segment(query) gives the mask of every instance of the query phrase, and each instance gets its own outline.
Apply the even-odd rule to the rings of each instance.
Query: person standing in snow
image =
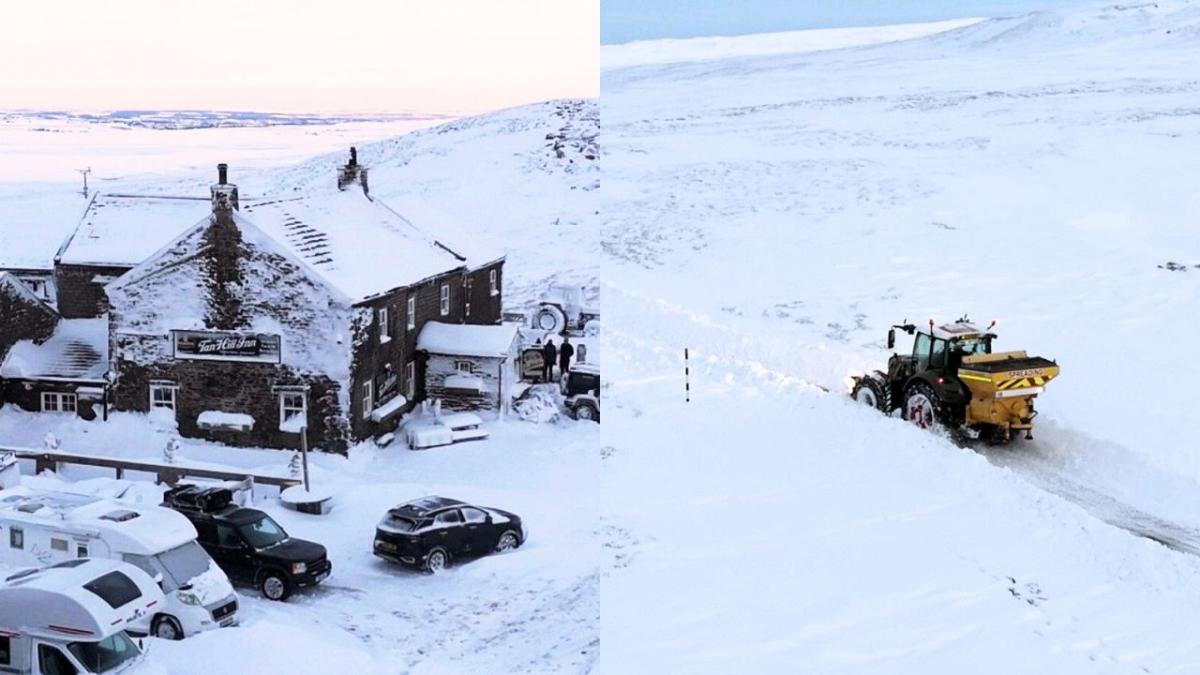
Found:
[[[559,350],[559,357],[560,373],[563,377],[568,373],[571,359],[574,354],[574,347],[570,344],[569,337],[564,336],[563,344]]]
[[[544,359],[545,382],[553,382],[553,368],[557,354],[557,350],[551,338],[547,337],[546,342],[542,350]]]

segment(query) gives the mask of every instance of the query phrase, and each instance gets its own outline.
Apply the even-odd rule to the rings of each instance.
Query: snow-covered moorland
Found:
[[[657,673],[793,669],[826,673],[1190,672],[1200,660],[1200,646],[1186,626],[1200,606],[1200,559],[1186,552],[1200,540],[1200,458],[1192,442],[1199,363],[1189,355],[1199,325],[1200,251],[1195,232],[1200,142],[1195,55],[1200,46],[1200,4],[1170,0],[993,19],[906,41],[813,52],[805,40],[766,55],[728,45],[726,58],[701,59],[686,45],[660,45],[688,57],[643,59],[611,49],[602,79],[605,134],[605,352],[612,385],[604,437],[605,493],[640,497],[606,500],[603,531],[618,568],[603,585],[604,671],[617,673],[630,662]],[[1058,358],[1063,373],[1040,398],[1035,440],[1000,449],[965,449],[848,402],[844,376],[883,364],[886,327],[902,320],[952,320],[966,312],[981,320],[1000,317],[998,346]],[[684,404],[682,353],[691,350],[692,403]]]
[[[293,534],[326,545],[334,568],[328,581],[283,603],[271,603],[252,589],[242,589],[241,625],[173,644],[151,639],[148,672],[416,673],[505,672],[588,672],[598,655],[601,554],[597,538],[599,425],[567,419],[539,425],[512,419],[487,424],[489,439],[412,453],[399,440],[382,449],[366,442],[350,449],[349,457],[314,454],[311,458],[314,485],[334,493],[334,512],[320,517],[285,511],[269,488],[253,506],[267,511]],[[370,168],[371,194],[447,242],[469,240],[507,252],[503,302],[514,310],[530,304],[554,280],[596,286],[598,275],[595,191],[598,182],[597,105],[595,101],[554,101],[461,120],[392,139],[358,144],[360,162]],[[455,566],[434,577],[406,571],[373,556],[374,526],[389,507],[433,493],[515,512],[524,519],[530,539],[517,551]],[[0,408],[0,446],[41,446],[51,433],[62,450],[161,461],[172,434],[141,414],[114,413],[106,423],[21,411],[10,405]],[[84,205],[67,184],[12,181],[0,186],[0,202],[8,207],[0,222],[0,266],[47,265]],[[346,162],[346,147],[284,168],[231,164],[230,176],[246,199],[334,184],[336,167]],[[206,196],[225,147],[218,141],[202,172],[159,158],[140,163],[137,175],[111,177],[101,187],[110,192]],[[291,452],[238,449],[183,438],[177,461],[283,475],[290,471]],[[46,487],[117,495],[129,485],[115,485],[111,471],[66,466],[57,477],[40,477]],[[129,494],[157,500],[143,485]],[[195,220],[174,223],[180,233]]]

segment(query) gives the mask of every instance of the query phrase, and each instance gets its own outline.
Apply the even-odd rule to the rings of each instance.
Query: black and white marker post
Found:
[[[690,374],[689,351],[685,346],[684,352],[685,364],[685,402],[690,402]]]

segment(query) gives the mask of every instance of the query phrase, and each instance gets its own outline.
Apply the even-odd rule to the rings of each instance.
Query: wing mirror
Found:
[[[896,337],[894,328],[889,329],[887,339],[887,348],[890,350],[894,348],[895,344]]]

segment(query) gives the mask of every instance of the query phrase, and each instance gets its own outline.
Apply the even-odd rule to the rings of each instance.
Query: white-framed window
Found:
[[[496,269],[489,270],[489,278],[490,294],[494,296],[499,294],[498,274]]]
[[[362,412],[362,416],[364,419],[369,417],[374,407],[374,389],[373,382],[367,381],[362,384],[363,405]]]
[[[471,306],[470,302],[466,302],[465,305],[465,315],[466,317],[470,317],[471,311]]]
[[[23,527],[9,527],[10,548],[17,549],[24,549]]]
[[[173,383],[164,382],[158,383],[152,382],[149,386],[149,403],[151,411],[157,408],[176,410],[176,392],[177,386]]]
[[[280,416],[280,423],[283,427],[290,420],[298,417],[302,422],[301,426],[306,426],[307,418],[307,396],[305,392],[301,391],[281,391],[279,394]]]
[[[388,309],[386,308],[380,308],[377,312],[377,319],[379,327],[380,342],[388,342],[391,338],[389,315]]]
[[[404,373],[406,398],[412,400],[415,396],[415,362],[409,360],[405,365]]]
[[[456,360],[454,363],[454,367],[456,371],[466,374],[474,374],[474,363],[466,360]]]
[[[406,325],[408,330],[415,329],[416,323],[416,299],[414,295],[407,298],[407,308],[406,306],[407,314]]]
[[[42,412],[52,412],[75,413],[77,409],[77,399],[76,394],[72,393],[56,392],[42,392],[41,396]]]
[[[440,312],[442,316],[447,316],[450,312],[450,284],[442,284],[440,292]]]

